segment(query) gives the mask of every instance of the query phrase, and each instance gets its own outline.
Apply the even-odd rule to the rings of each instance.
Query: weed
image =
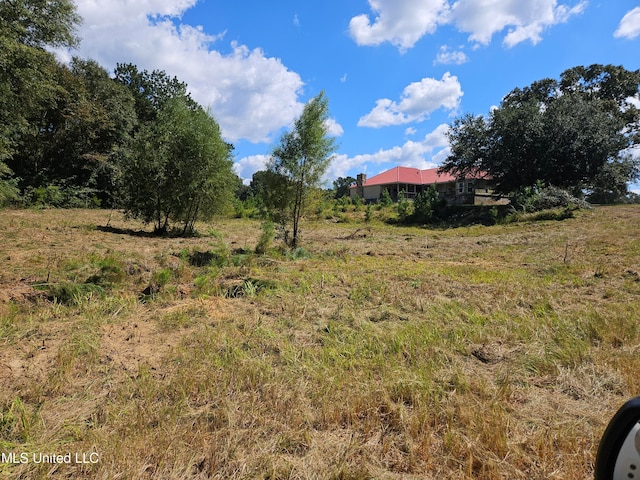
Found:
[[[96,263],[99,268],[99,272],[89,277],[85,283],[90,284],[90,283],[104,287],[109,288],[122,282],[126,277],[123,263],[118,259],[112,256],[108,256],[96,261]]]
[[[261,226],[262,232],[257,244],[255,248],[255,253],[261,255],[265,254],[270,248],[273,241],[275,237],[275,228],[272,222],[268,220],[264,220]]]
[[[302,247],[299,247],[287,253],[287,257],[291,260],[299,260],[308,259],[312,257],[312,255],[309,251]]]
[[[0,446],[4,442],[9,446],[16,444],[26,444],[32,441],[40,422],[38,409],[25,404],[23,400],[19,397],[14,397],[8,405],[0,405]]]
[[[78,305],[82,303],[86,300],[96,296],[103,297],[105,292],[103,287],[90,282],[91,283],[81,283],[81,284],[66,282],[67,283],[55,284],[46,284],[44,287],[48,293],[48,297],[52,302],[67,305]]]

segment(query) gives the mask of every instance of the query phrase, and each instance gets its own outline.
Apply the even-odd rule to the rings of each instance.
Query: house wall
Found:
[[[510,200],[503,198],[494,198],[494,191],[490,188],[486,180],[472,180],[470,179],[453,182],[437,183],[436,188],[442,198],[450,205],[501,205],[508,204]],[[407,198],[412,199],[416,197],[418,193],[430,187],[427,185],[399,184],[395,183],[394,184],[362,186],[362,198],[368,202],[373,202],[380,199],[384,190],[388,190],[393,200],[397,201],[399,192],[404,191]],[[350,195],[353,200],[358,196],[358,188],[351,188]]]
[[[363,200],[368,201],[374,201],[378,200],[381,196],[382,190],[380,185],[366,186],[366,185],[362,187],[362,192],[361,196],[358,192],[358,188],[354,188],[350,189],[350,196],[352,200],[360,196]]]
[[[379,185],[375,185],[371,186],[364,186],[364,200],[367,201],[373,201],[377,200],[381,197],[382,191],[381,186]]]

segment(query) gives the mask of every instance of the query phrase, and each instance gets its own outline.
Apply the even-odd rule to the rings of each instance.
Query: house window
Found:
[[[474,185],[473,182],[468,182],[467,185],[467,193],[473,193],[474,189]]]
[[[464,191],[464,182],[458,182],[458,193],[462,194]]]

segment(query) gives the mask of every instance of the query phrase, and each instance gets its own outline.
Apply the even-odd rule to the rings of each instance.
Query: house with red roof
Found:
[[[374,202],[381,199],[383,191],[387,190],[395,202],[403,192],[406,198],[413,199],[421,192],[434,184],[442,199],[443,197],[449,205],[488,205],[509,203],[507,199],[496,198],[488,180],[484,174],[479,174],[462,178],[445,173],[439,173],[438,168],[424,169],[398,166],[369,178],[364,174],[359,174],[355,185],[351,186],[350,193],[351,198],[359,197],[367,202]]]

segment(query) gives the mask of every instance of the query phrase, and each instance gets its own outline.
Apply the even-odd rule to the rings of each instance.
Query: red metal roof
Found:
[[[438,174],[438,168],[421,170],[416,168],[398,166],[367,179],[364,185],[367,186],[400,183],[407,184],[426,185],[438,183],[451,182],[456,180],[455,176],[448,174]]]

